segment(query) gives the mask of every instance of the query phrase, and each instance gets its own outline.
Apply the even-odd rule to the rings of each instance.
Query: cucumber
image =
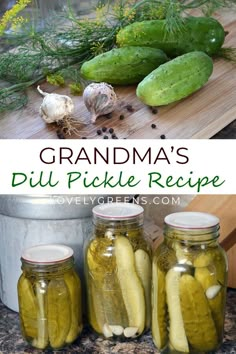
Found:
[[[218,21],[212,18],[206,17],[187,17],[184,22],[184,27],[183,31],[172,34],[168,34],[166,31],[166,24],[165,20],[156,20],[136,22],[120,30],[117,35],[117,43],[119,47],[132,46],[146,46],[161,49],[169,56],[172,57],[178,56],[193,51],[203,51],[211,56],[217,53],[224,43],[225,37],[224,29]]]
[[[83,64],[81,68],[81,74],[85,79],[97,82],[103,82],[120,85],[133,84],[140,82],[143,78],[159,66],[167,61],[168,59],[165,53],[160,50],[155,48],[139,47],[126,47],[124,48],[115,48],[108,52],[99,55]]]
[[[136,93],[139,99],[144,103],[151,106],[160,106],[172,103],[186,97],[198,90],[207,82],[213,71],[213,63],[211,58],[203,52],[191,52],[193,53],[188,53],[174,59],[162,65],[151,73],[138,85]]]

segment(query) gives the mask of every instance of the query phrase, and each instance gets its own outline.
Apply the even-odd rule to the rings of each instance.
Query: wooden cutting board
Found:
[[[214,72],[208,83],[199,91],[188,98],[177,103],[160,108],[158,114],[153,114],[150,108],[146,107],[136,98],[135,91],[135,86],[125,87],[117,87],[116,90],[119,100],[116,110],[110,119],[102,117],[98,119],[95,125],[89,124],[89,114],[84,105],[82,97],[73,97],[76,107],[76,118],[87,123],[79,127],[81,132],[80,136],[99,138],[104,138],[96,136],[96,130],[104,126],[114,129],[118,138],[139,138],[158,139],[163,133],[168,138],[210,138],[231,122],[236,119],[236,65],[222,60],[215,60]],[[0,122],[0,138],[57,138],[56,127],[47,125],[41,119],[38,112],[42,100],[35,87],[28,90],[29,98],[29,102],[25,108],[15,112],[2,114]],[[232,46],[236,47],[236,19],[235,12],[225,12],[217,16],[229,33],[226,38],[226,46]],[[50,85],[43,83],[42,87],[45,91],[52,92],[54,89]],[[68,89],[56,89],[56,93],[69,94]],[[132,111],[126,109],[126,105],[132,105]],[[124,115],[124,120],[119,119],[120,115]],[[152,129],[151,124],[156,124],[156,128]],[[77,138],[73,134],[70,138]]]
[[[221,244],[227,252],[228,259],[229,265],[229,271],[228,286],[236,289],[236,195],[229,196],[219,195],[204,195],[206,196],[201,195],[194,198],[187,207],[186,210],[191,211],[198,211],[211,213],[215,215],[220,218],[220,242]]]

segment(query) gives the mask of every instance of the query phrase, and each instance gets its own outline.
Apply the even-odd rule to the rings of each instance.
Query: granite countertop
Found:
[[[113,342],[105,340],[90,332],[88,328],[85,328],[81,336],[74,344],[63,350],[59,351],[44,351],[44,353],[75,353],[98,354],[114,354],[118,353],[141,354],[158,354],[159,352],[153,345],[150,332],[144,335],[140,338],[129,342]],[[21,336],[20,332],[18,314],[8,309],[0,302],[0,354],[27,353],[39,353],[43,351],[31,349],[24,341]],[[228,290],[227,302],[226,317],[224,342],[217,354],[236,354],[236,290]]]

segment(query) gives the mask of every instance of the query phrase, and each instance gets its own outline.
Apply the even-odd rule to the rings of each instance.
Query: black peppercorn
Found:
[[[102,138],[104,139],[108,139],[110,138],[106,135]]]
[[[152,124],[151,127],[153,129],[157,128],[156,127],[156,124]]]
[[[125,118],[124,115],[120,115],[119,119],[122,120]]]
[[[111,135],[114,131],[114,129],[112,128],[111,129],[110,127],[109,132]]]
[[[107,131],[107,128],[106,127],[102,127],[102,131],[105,132]]]
[[[166,137],[163,133],[160,137],[162,139],[166,139]]]

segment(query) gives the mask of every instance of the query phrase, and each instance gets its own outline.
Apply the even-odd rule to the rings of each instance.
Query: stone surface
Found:
[[[115,354],[119,353],[124,354],[158,354],[159,352],[153,345],[150,332],[144,335],[140,338],[129,342],[113,342],[99,338],[97,335],[93,334],[86,328],[83,332],[81,337],[72,345],[66,349],[59,351],[50,352],[51,353],[71,353],[100,354]],[[20,332],[18,315],[5,307],[0,302],[0,354],[27,353],[39,353],[42,351],[35,350],[29,347],[22,338]],[[236,354],[236,290],[228,290],[226,318],[224,342],[217,354]],[[44,353],[49,353],[48,351],[44,351]]]

